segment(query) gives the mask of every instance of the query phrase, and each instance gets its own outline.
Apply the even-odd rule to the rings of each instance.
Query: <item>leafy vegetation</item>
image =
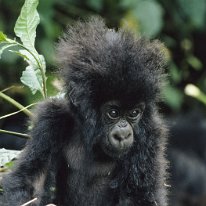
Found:
[[[2,54],[6,49],[13,48],[8,51],[16,54],[23,58],[27,63],[28,65],[25,70],[24,70],[20,79],[23,84],[29,87],[29,88],[34,95],[38,90],[45,99],[47,96],[46,79],[47,79],[45,74],[46,70],[46,64],[43,56],[38,53],[35,47],[36,29],[40,21],[39,15],[36,9],[38,4],[38,0],[26,0],[21,10],[21,12],[16,22],[14,29],[16,36],[19,37],[22,43],[20,43],[16,40],[9,39],[1,30],[0,33],[0,54]],[[9,116],[13,115],[20,111],[24,112],[27,116],[32,116],[32,113],[28,109],[28,107],[25,107],[7,95],[0,91],[0,96],[15,106],[20,110],[11,114],[5,115],[0,118],[5,118]],[[16,135],[24,138],[28,138],[28,135],[4,130],[1,129],[0,132],[5,133]]]
[[[93,15],[100,15],[104,17],[108,25],[112,27],[126,27],[132,30],[138,34],[142,34],[151,38],[158,38],[164,42],[168,48],[168,58],[170,58],[171,63],[168,69],[169,77],[169,83],[165,90],[165,94],[164,111],[170,114],[176,112],[186,111],[196,107],[205,108],[200,104],[191,98],[186,96],[184,92],[185,85],[192,83],[197,86],[204,92],[206,92],[206,75],[205,68],[206,62],[205,55],[206,51],[205,46],[206,42],[205,38],[206,32],[206,0],[176,0],[172,1],[166,0],[116,0],[112,1],[104,0],[77,0],[59,0],[41,1],[38,8],[41,19],[41,23],[37,30],[38,40],[36,43],[36,50],[33,46],[35,42],[36,33],[34,32],[29,41],[25,39],[25,41],[20,38],[27,34],[26,31],[35,30],[39,22],[38,14],[36,11],[37,1],[30,1],[29,7],[25,5],[26,9],[21,14],[17,22],[24,22],[24,33],[21,27],[16,24],[15,35],[19,37],[22,43],[17,42],[30,50],[32,54],[25,51],[26,49],[16,45],[16,40],[10,39],[4,35],[13,36],[11,32],[15,21],[22,5],[23,0],[15,1],[10,1],[2,0],[0,11],[0,30],[5,32],[0,34],[0,41],[12,41],[7,44],[1,45],[2,61],[0,63],[0,88],[4,89],[14,84],[19,86],[19,79],[30,88],[34,96],[29,93],[25,88],[15,86],[6,92],[15,98],[19,96],[30,105],[34,100],[41,99],[40,95],[44,97],[49,94],[57,94],[56,89],[53,83],[57,79],[51,72],[55,66],[54,63],[54,43],[65,28],[67,24],[78,18],[84,18]],[[28,65],[22,74],[22,68],[25,64],[7,51],[2,55],[2,51],[15,50],[17,54],[22,56]],[[0,113],[4,114],[7,111],[12,111],[12,107],[0,102],[1,107]],[[43,57],[34,51],[37,50],[44,54],[47,61],[47,79],[45,75],[45,66]],[[27,13],[33,14],[31,16],[25,17]],[[30,80],[33,75],[33,81]],[[35,55],[36,59],[31,56]]]
[[[39,15],[36,9],[39,1],[33,0],[26,0],[22,8],[20,15],[17,20],[14,29],[16,36],[19,37],[22,43],[20,43],[15,40],[10,39],[0,30],[0,43],[1,45],[0,54],[2,54],[4,50],[12,47],[18,47],[14,49],[8,51],[15,53],[23,58],[28,64],[20,79],[21,79],[21,82],[30,88],[34,95],[39,90],[43,97],[47,97],[46,82],[46,78],[45,74],[46,70],[46,64],[43,56],[38,54],[35,48],[36,28],[40,21]]]
[[[164,42],[168,48],[167,55],[170,61],[170,65],[168,69],[169,77],[169,82],[165,89],[165,100],[163,104],[164,111],[170,114],[172,113],[190,110],[198,106],[204,108],[200,103],[187,96],[192,94],[185,87],[191,83],[197,86],[201,92],[197,95],[191,95],[203,103],[205,102],[206,82],[206,75],[205,68],[206,64],[205,53],[206,53],[205,46],[206,42],[205,38],[206,32],[206,0],[187,0],[177,0],[173,1],[165,0],[116,0],[112,1],[104,0],[59,0],[41,1],[40,5],[38,0],[25,0],[24,5],[23,0],[15,1],[10,1],[2,0],[0,11],[0,73],[0,100],[0,119],[4,120],[12,115],[22,112],[29,116],[32,115],[29,109],[33,104],[33,102],[51,95],[58,95],[59,80],[52,73],[52,67],[57,67],[54,64],[54,44],[63,29],[77,18],[83,18],[93,15],[100,15],[104,17],[108,25],[112,27],[126,27],[139,35],[143,35],[152,38],[158,38]],[[13,99],[20,95],[20,102],[25,102],[29,105],[26,107]],[[7,104],[2,99],[7,101],[18,108],[18,111],[13,111],[13,108]],[[15,25],[14,24],[23,3],[23,6]],[[20,81],[27,87],[19,87]],[[16,56],[20,56],[24,61],[20,61]],[[45,57],[47,60],[47,76]],[[14,26],[14,35],[12,29],[13,25]],[[15,35],[14,39],[9,37]],[[1,120],[0,129],[3,124]],[[35,41],[38,34],[37,43]],[[39,26],[40,20],[41,16],[41,23]]]

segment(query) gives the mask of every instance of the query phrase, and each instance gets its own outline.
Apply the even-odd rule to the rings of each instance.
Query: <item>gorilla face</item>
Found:
[[[108,155],[112,157],[120,157],[124,154],[128,152],[133,144],[134,140],[134,135],[133,128],[137,126],[140,120],[145,107],[144,103],[140,103],[133,106],[124,106],[119,103],[121,102],[115,101],[109,101],[102,105],[101,111],[102,115],[102,122],[104,127],[104,131],[105,131],[103,136],[101,139],[101,146],[104,152]]]

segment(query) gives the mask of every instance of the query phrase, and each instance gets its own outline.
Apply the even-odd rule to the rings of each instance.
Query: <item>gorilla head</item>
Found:
[[[90,149],[94,146],[100,145],[101,149],[107,154],[111,156],[118,157],[128,152],[134,143],[139,140],[135,137],[139,131],[139,127],[145,109],[145,115],[149,115],[153,104],[159,99],[161,84],[163,79],[162,69],[164,65],[163,50],[162,44],[157,41],[151,41],[141,38],[136,38],[133,34],[123,31],[116,32],[115,30],[107,28],[102,20],[95,18],[88,22],[80,22],[68,29],[68,33],[60,41],[58,48],[59,55],[58,59],[63,66],[62,76],[65,81],[65,89],[75,112],[81,120],[82,129],[86,137],[85,141]]]

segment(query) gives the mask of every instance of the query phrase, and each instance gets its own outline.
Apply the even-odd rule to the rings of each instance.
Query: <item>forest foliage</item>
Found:
[[[204,92],[206,92],[206,60],[205,56],[206,52],[206,0],[176,0],[172,1],[166,0],[116,0],[112,1],[106,0],[60,0],[40,1],[37,13],[36,9],[38,1],[33,0],[27,1],[35,3],[31,8],[27,7],[27,12],[32,15],[25,17],[26,13],[20,13],[21,8],[24,4],[24,0],[13,1],[1,0],[0,15],[0,40],[5,42],[0,47],[1,60],[0,63],[0,91],[9,88],[6,92],[7,95],[23,103],[28,105],[47,96],[56,95],[61,85],[54,71],[56,69],[55,60],[55,43],[68,24],[70,24],[75,20],[80,18],[84,19],[92,15],[99,15],[105,18],[109,27],[125,27],[137,33],[137,35],[142,35],[152,38],[157,38],[164,42],[168,49],[166,54],[170,63],[168,67],[168,82],[164,94],[163,111],[170,114],[188,111],[197,107],[204,109],[203,104],[190,97],[185,94],[185,87],[189,84],[195,85],[200,92],[201,97],[199,99],[204,99]],[[16,110],[12,106],[5,104],[4,100],[0,99],[0,115]],[[27,28],[22,29],[20,24],[27,23]],[[25,87],[21,87],[22,83],[31,89],[32,93]],[[36,43],[35,44],[36,28],[40,21],[37,31]],[[46,63],[47,65],[47,77],[45,76]],[[17,57],[18,55],[23,57],[24,61]],[[43,57],[40,53],[45,56],[46,62]],[[4,49],[8,50],[1,54]],[[19,16],[16,25],[15,23],[18,16]]]

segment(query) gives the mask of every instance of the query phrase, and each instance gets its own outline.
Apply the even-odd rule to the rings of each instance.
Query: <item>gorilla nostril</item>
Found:
[[[121,141],[125,138],[123,138],[119,135],[118,134],[114,134],[113,137],[114,139],[118,141]]]
[[[125,138],[125,139],[129,139],[130,138],[132,134],[130,132]]]

